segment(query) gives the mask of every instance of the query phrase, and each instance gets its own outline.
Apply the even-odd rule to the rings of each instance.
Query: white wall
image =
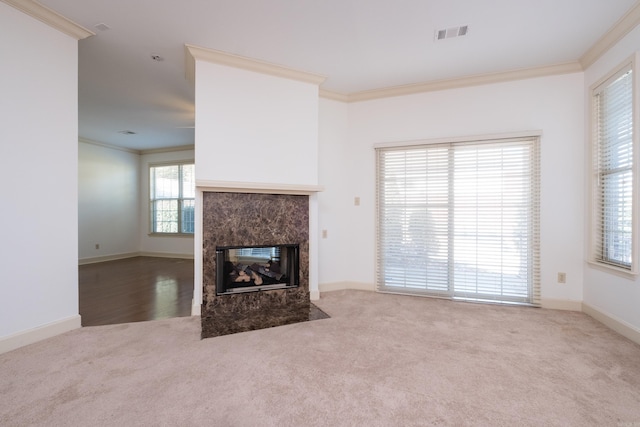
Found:
[[[194,236],[170,236],[150,235],[149,196],[149,166],[152,164],[183,161],[185,160],[194,161],[195,154],[193,149],[149,154],[144,154],[140,156],[140,172],[139,177],[140,187],[139,208],[140,250],[144,255],[161,256],[172,256],[190,258],[194,255]]]
[[[78,220],[79,237],[78,246],[80,261],[104,257],[130,254],[139,252],[140,242],[140,190],[139,182],[140,170],[140,158],[139,154],[80,141],[79,146],[79,180],[78,184],[79,192]],[[99,243],[99,249],[94,248]]]
[[[332,246],[342,248],[337,252],[324,251],[320,264],[321,277],[331,281],[362,282],[373,284],[375,276],[375,143],[479,135],[537,130],[542,130],[541,162],[541,284],[543,301],[551,302],[559,300],[575,305],[582,301],[583,261],[583,198],[584,82],[582,73],[532,79],[353,103],[348,105],[348,145],[343,151],[345,157],[337,168],[324,154],[320,166],[320,176],[327,177],[334,175],[322,196],[325,203],[336,205],[329,218],[325,211],[320,220],[320,224],[330,224],[337,218],[349,227],[339,234],[331,233]],[[557,272],[566,272],[568,283],[561,285],[556,283]],[[361,197],[361,206],[354,206],[353,197]],[[347,266],[343,265],[344,253],[349,253]],[[322,123],[329,114],[323,107]],[[343,276],[339,278],[331,272],[335,269]]]
[[[195,60],[195,100],[196,180],[201,183],[205,181],[221,181],[250,184],[254,183],[314,186],[318,184],[318,152],[319,90],[318,85],[204,61]],[[311,195],[309,213],[310,230],[309,240],[310,260],[309,286],[312,300],[319,297],[317,260],[318,242],[318,204],[316,195]],[[194,313],[198,313],[202,294],[202,252],[201,207],[197,207],[196,214],[195,258]],[[201,204],[202,189],[198,189],[197,204]]]
[[[348,251],[349,246],[345,244],[349,239],[352,224],[345,221],[344,212],[354,208],[352,195],[348,185],[349,175],[355,169],[348,155],[348,107],[346,103],[325,99],[320,99],[319,106],[319,183],[326,190],[318,194],[319,216],[319,282],[321,286],[342,283],[349,275],[349,268],[351,256]],[[322,230],[326,230],[326,238],[322,238]]]
[[[318,148],[318,86],[288,79],[202,61],[196,61],[196,130],[196,149],[197,153],[196,176],[198,180],[316,185],[318,178],[317,156]]]
[[[81,263],[98,261],[123,256],[145,255],[150,256],[170,256],[192,258],[194,253],[194,237],[150,235],[149,204],[149,164],[189,160],[194,161],[194,149],[147,154],[139,154],[118,149],[85,142],[79,142],[79,259]],[[95,249],[96,244],[100,244],[100,249]]]
[[[586,264],[584,270],[584,303],[610,318],[633,329],[640,335],[640,278],[631,279],[625,278],[609,273],[598,270]],[[619,42],[585,72],[585,97],[589,97],[590,87],[595,83],[621,64],[634,53],[640,49],[640,28],[637,27]],[[590,121],[590,116],[587,102],[584,109],[588,128]],[[589,178],[585,173],[585,189]],[[587,138],[585,138],[585,146],[588,146]],[[585,228],[585,236],[589,229]],[[638,100],[639,94],[635,94]]]
[[[3,208],[0,212],[0,221],[3,225],[0,259],[0,339],[36,328],[61,322],[79,327],[78,304],[78,225],[77,72],[77,41],[0,1],[0,48],[2,65],[0,69],[0,115],[2,119],[0,130],[0,149]]]

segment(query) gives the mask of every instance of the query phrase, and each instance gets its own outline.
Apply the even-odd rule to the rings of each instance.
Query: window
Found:
[[[592,167],[591,258],[592,262],[629,272],[636,272],[634,248],[634,217],[636,169],[634,147],[633,76],[632,65],[628,64],[593,89],[592,94]]]
[[[236,249],[236,254],[240,256],[260,258],[267,259],[279,259],[280,255],[280,246],[274,247],[252,247],[240,248]]]
[[[534,304],[539,304],[539,142],[537,137],[429,144],[414,146],[381,148],[377,150],[377,289],[384,292],[419,294],[452,298]]]
[[[178,234],[182,233],[189,234],[194,233],[195,185],[194,164],[174,164],[170,165],[155,165],[150,167],[150,199],[151,233],[159,233]]]

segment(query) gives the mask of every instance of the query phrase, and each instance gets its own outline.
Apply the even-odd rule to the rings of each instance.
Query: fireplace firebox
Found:
[[[229,246],[216,248],[216,263],[218,267],[216,271],[216,294],[220,295],[262,291],[269,290],[294,288],[299,286],[299,244],[286,244],[271,246]]]

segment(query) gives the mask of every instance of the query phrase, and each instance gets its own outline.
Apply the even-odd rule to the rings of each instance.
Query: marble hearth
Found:
[[[312,320],[326,316],[310,302],[309,285],[309,195],[303,195],[204,191],[202,204],[203,234],[203,271],[202,338],[210,337]],[[291,288],[263,290],[256,292],[218,295],[216,291],[216,274],[219,267],[216,262],[216,249],[220,247],[243,246],[272,246],[299,244],[299,286]]]

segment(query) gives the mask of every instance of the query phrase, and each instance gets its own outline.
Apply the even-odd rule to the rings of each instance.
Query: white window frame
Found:
[[[148,185],[149,199],[148,215],[149,221],[149,236],[166,236],[193,237],[195,233],[182,232],[182,208],[181,208],[183,200],[193,200],[194,204],[194,212],[195,210],[195,202],[197,194],[194,183],[194,197],[184,197],[182,183],[180,183],[180,192],[179,196],[176,200],[178,201],[178,232],[170,232],[154,231],[154,202],[156,201],[152,190],[153,186],[153,182],[151,174],[154,168],[158,167],[195,165],[195,160],[185,160],[183,161],[176,161],[156,163],[149,163],[147,172],[149,179]]]
[[[589,228],[589,240],[587,260],[589,266],[611,273],[630,278],[634,278],[640,273],[639,268],[638,233],[639,229],[638,216],[638,163],[639,156],[638,141],[638,110],[637,106],[638,86],[637,66],[638,58],[637,54],[629,58],[605,76],[590,87],[589,96],[589,161],[588,165],[589,177],[589,210],[588,214]],[[631,193],[632,197],[631,246],[630,264],[626,266],[609,262],[599,255],[604,251],[600,248],[604,239],[600,217],[602,209],[600,201],[601,197],[599,189],[600,172],[598,129],[598,122],[596,106],[596,95],[617,78],[625,74],[629,70],[631,71],[632,101],[632,145],[633,149],[631,170],[632,178],[630,182],[632,186]]]
[[[520,304],[540,306],[540,272],[539,233],[540,225],[539,216],[540,174],[540,143],[541,131],[526,131],[518,133],[451,138],[434,140],[388,143],[375,145],[377,162],[376,170],[377,186],[376,194],[377,198],[376,219],[376,288],[379,292],[409,294],[498,303]],[[490,296],[478,294],[474,295],[455,289],[453,280],[457,272],[449,272],[448,285],[448,290],[439,290],[440,284],[433,287],[428,283],[418,289],[412,285],[399,286],[393,285],[387,287],[385,275],[382,235],[383,219],[380,211],[387,205],[380,200],[382,191],[381,160],[380,156],[383,151],[389,151],[394,152],[397,147],[400,151],[429,146],[448,146],[453,148],[452,154],[456,151],[455,145],[466,146],[483,146],[487,143],[496,146],[502,143],[511,144],[517,141],[528,141],[531,145],[532,162],[529,166],[531,171],[529,210],[529,218],[530,224],[529,233],[529,255],[527,271],[528,277],[528,295],[527,299],[519,298],[502,298],[496,294]],[[449,268],[455,271],[454,262],[449,262]],[[448,180],[450,187],[455,181]],[[450,250],[448,257],[453,256]],[[454,229],[449,228],[448,234]],[[454,193],[449,193],[449,197]]]

